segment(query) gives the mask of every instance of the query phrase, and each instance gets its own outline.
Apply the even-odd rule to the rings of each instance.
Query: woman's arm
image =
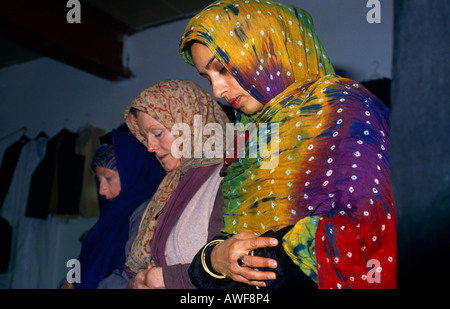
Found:
[[[277,264],[275,260],[258,257],[253,257],[248,255],[249,252],[257,248],[264,247],[273,247],[277,245],[277,240],[272,238],[260,237],[247,233],[239,233],[220,244],[215,246],[211,253],[211,263],[212,267],[217,273],[221,273],[236,281],[246,283],[253,281],[253,285],[264,286],[263,280],[270,280],[276,273],[257,271],[250,268],[263,267],[276,268]],[[223,205],[222,190],[219,189],[211,216],[209,232],[209,239],[216,235],[220,234],[220,230],[223,226]],[[237,265],[237,259],[243,256],[245,268]]]
[[[260,286],[265,286],[264,280],[272,280],[267,278],[273,276],[275,273],[257,271],[249,268],[261,267],[276,268],[277,264],[275,260],[258,257],[252,257],[247,254],[254,249],[265,247],[274,247],[278,243],[277,239],[264,237],[256,237],[255,235],[243,232],[236,235],[226,240],[221,244],[209,249],[205,251],[208,262],[212,267],[211,271],[224,274],[231,279],[236,278],[238,282],[246,283],[253,282],[249,284]],[[223,226],[223,203],[222,192],[219,188],[216,198],[214,207],[211,215],[208,232],[208,239],[213,239],[213,237],[220,234],[220,231]],[[193,280],[193,275],[198,277],[193,281],[204,281],[199,277],[213,278],[207,274],[203,274],[203,268],[201,262],[201,249],[190,266],[190,279]],[[237,259],[244,255],[245,268],[237,265]],[[202,288],[198,283],[195,287]]]
[[[278,243],[278,239],[267,237],[258,237],[252,234],[245,232],[241,232],[219,244],[214,247],[211,254],[211,264],[214,270],[237,282],[241,282],[251,285],[262,287],[266,286],[265,280],[273,280],[277,278],[275,272],[269,271],[260,271],[254,268],[266,268],[273,269],[277,268],[277,261],[273,259],[249,255],[250,252],[256,249],[268,247],[275,247]],[[242,257],[243,264],[239,266],[238,259]]]
[[[278,244],[274,247],[269,246],[256,249],[248,256],[243,255],[242,263],[231,260],[227,263],[223,258],[219,258],[220,262],[226,264],[225,268],[238,264],[237,271],[237,281],[233,281],[230,276],[222,279],[217,270],[213,268],[211,261],[211,253],[216,248],[212,246],[200,251],[196,256],[189,271],[192,281],[197,288],[251,288],[243,278],[249,279],[253,275],[259,275],[263,274],[263,281],[253,280],[252,285],[259,287],[264,287],[272,289],[285,288],[316,289],[317,285],[311,276],[295,263],[291,257],[286,252],[284,248],[286,240],[284,239],[285,235],[291,231],[294,226],[287,226],[276,232],[270,231],[259,237],[242,233],[236,235],[237,239],[260,241],[259,239],[269,239],[269,242],[273,242],[273,239],[278,240]],[[248,273],[248,275],[240,275],[238,271],[246,271],[239,268],[252,268],[258,265],[266,265],[276,260],[275,268],[259,267],[257,273]],[[270,273],[276,273],[276,280],[264,280],[264,276]],[[217,252],[228,246],[230,239],[217,246]],[[225,237],[216,236],[214,240],[225,240]],[[228,251],[231,252],[236,250],[239,244],[232,238],[237,247]],[[263,262],[259,264],[252,264],[257,259]],[[248,235],[249,239],[242,239],[246,237]],[[220,248],[221,244],[225,247]],[[255,269],[246,269],[253,271]],[[264,259],[258,257],[264,257]]]
[[[160,267],[155,267],[155,270],[151,270],[148,275],[149,280],[146,284],[155,289],[158,285],[159,288],[174,289],[195,289],[196,287],[192,283],[189,277],[188,270],[191,264],[178,264]],[[222,193],[219,186],[209,221],[208,230],[208,238],[212,237],[220,233],[220,231],[223,226],[223,221],[222,219],[223,213],[222,209],[223,205]],[[153,273],[157,277],[153,278]]]

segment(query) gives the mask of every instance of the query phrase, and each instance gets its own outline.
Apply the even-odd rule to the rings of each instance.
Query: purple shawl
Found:
[[[165,249],[168,238],[173,228],[187,205],[198,190],[212,174],[217,168],[217,164],[209,166],[189,169],[179,183],[166,205],[160,219],[151,244],[152,257],[156,265],[160,267],[167,266],[165,258]]]

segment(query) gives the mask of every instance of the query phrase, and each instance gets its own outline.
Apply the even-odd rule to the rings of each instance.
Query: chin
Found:
[[[180,165],[174,164],[169,164],[167,165],[163,165],[163,167],[166,172],[170,172],[180,167],[178,166]]]
[[[250,116],[255,114],[259,112],[262,109],[246,108],[240,108],[241,111],[247,115],[249,115]]]
[[[174,158],[174,157],[170,155],[166,157],[165,157],[163,161],[162,160],[160,161],[162,165],[162,166],[166,172],[170,172],[177,169],[181,166],[181,159]]]
[[[257,102],[257,103],[245,105],[246,106],[241,106],[239,109],[244,113],[248,115],[252,115],[257,113],[263,109],[264,105],[261,103]]]

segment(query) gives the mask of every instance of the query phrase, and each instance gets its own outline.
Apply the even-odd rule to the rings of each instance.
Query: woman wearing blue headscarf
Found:
[[[128,282],[127,275],[121,276],[129,246],[139,225],[142,214],[161,181],[166,173],[152,153],[147,152],[144,146],[123,125],[124,129],[112,130],[112,139],[103,143],[97,150],[92,163],[92,167],[96,173],[99,186],[99,193],[102,197],[102,206],[98,222],[91,229],[84,240],[79,258],[81,269],[81,282],[73,284],[75,289],[115,288],[125,288]]]

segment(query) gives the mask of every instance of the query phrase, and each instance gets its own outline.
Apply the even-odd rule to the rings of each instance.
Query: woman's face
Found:
[[[238,109],[248,115],[255,114],[263,108],[263,104],[258,101],[242,88],[235,78],[232,75],[213,54],[207,46],[201,43],[193,43],[191,47],[191,53],[194,64],[200,75],[208,79],[213,88],[213,93],[215,97],[220,98],[224,97],[233,108]]]
[[[137,122],[140,134],[147,140],[147,150],[150,152],[154,152],[162,164],[164,169],[168,172],[172,171],[180,167],[182,159],[173,157],[171,151],[172,144],[175,140],[175,138],[167,128],[145,112],[137,111]]]
[[[121,186],[120,179],[118,172],[114,171],[114,170],[103,167],[95,166],[95,173],[100,185],[99,188],[99,194],[105,197],[109,201],[113,199],[118,196],[121,190]]]

